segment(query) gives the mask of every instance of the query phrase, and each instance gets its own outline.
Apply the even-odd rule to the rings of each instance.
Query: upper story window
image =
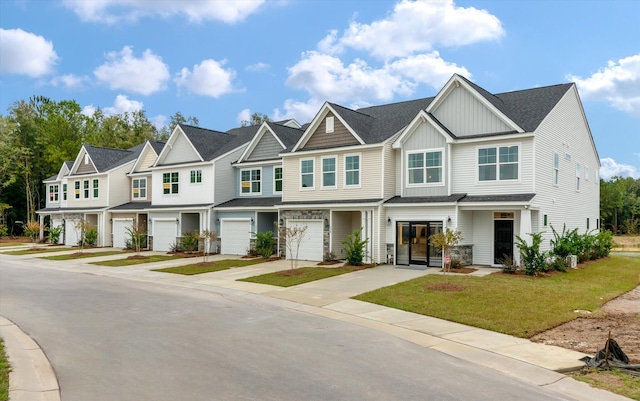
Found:
[[[163,194],[179,194],[179,172],[171,172],[169,173],[163,173]]]
[[[514,180],[518,179],[518,173],[519,167],[518,163],[519,157],[519,148],[517,145],[500,147],[482,148],[478,148],[478,181],[493,181]]]
[[[301,171],[300,180],[300,184],[301,188],[314,189],[314,165],[315,159],[305,159],[300,161],[300,173]]]
[[[554,153],[553,158],[553,185],[559,185],[559,155],[558,153]]]
[[[283,191],[283,168],[281,167],[274,167],[274,192],[279,193]]]
[[[99,198],[99,181],[98,179],[94,179],[92,180],[93,198]]]
[[[74,183],[74,187],[75,193],[74,195],[75,199],[80,199],[80,192],[81,194],[80,187],[80,181],[75,181]]]
[[[413,152],[407,154],[407,171],[408,185],[437,184],[443,183],[443,150],[428,150]]]
[[[241,170],[241,194],[261,194],[261,169],[251,169],[249,170]]]
[[[66,201],[67,199],[67,184],[65,183],[66,184],[62,184],[62,191],[63,201]]]
[[[334,117],[333,116],[329,116],[325,118],[326,126],[326,133],[333,133],[335,128],[334,119]]]
[[[322,157],[322,188],[336,188],[336,156],[330,157]]]
[[[52,202],[58,202],[59,200],[59,185],[49,185],[49,201]]]
[[[587,166],[585,166],[585,180],[588,181],[589,179],[589,167]]]
[[[89,199],[90,195],[90,184],[89,180],[83,180],[83,199]]]
[[[345,180],[344,185],[348,187],[351,186],[360,186],[360,155],[345,155]]]
[[[191,170],[190,173],[190,183],[201,183],[202,181],[202,170]]]
[[[580,174],[581,168],[579,163],[576,163],[576,191],[579,191],[580,189]]]
[[[132,198],[135,199],[146,199],[147,188],[146,184],[147,182],[146,178],[140,178],[136,179],[132,179]]]

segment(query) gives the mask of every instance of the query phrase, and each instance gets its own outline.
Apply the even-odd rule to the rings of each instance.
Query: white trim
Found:
[[[338,159],[337,155],[327,155],[325,156],[321,156],[320,161],[320,174],[321,178],[320,183],[320,190],[333,190],[337,189],[338,185]],[[330,159],[334,160],[334,171],[327,171],[326,173],[333,173],[334,177],[334,184],[329,186],[325,186],[324,177],[325,173],[324,169],[324,161]]]
[[[255,149],[255,148],[262,138],[266,133],[270,133],[276,140],[284,151],[286,147],[279,138],[268,125],[267,122],[263,122],[250,142],[249,142],[247,147],[238,160],[237,163],[241,163],[244,162],[245,158],[249,156]]]
[[[439,187],[445,185],[445,152],[444,148],[429,148],[423,149],[409,150],[405,151],[407,163],[402,169],[407,171],[405,184],[407,188],[426,187]],[[440,151],[441,155],[441,166],[440,164],[441,174],[440,181],[431,183],[427,182],[427,169],[429,168],[426,164],[426,153],[435,153]],[[409,170],[408,163],[409,158],[407,157],[412,154],[420,154],[424,155],[422,168],[423,172],[423,183],[410,183],[409,180],[410,175],[408,173]],[[430,168],[436,168],[435,166]]]
[[[148,182],[147,177],[142,177],[138,178],[132,178],[131,181],[131,197],[132,201],[135,200],[146,200],[147,198],[148,188],[147,184]],[[139,197],[134,197],[134,189],[133,182],[137,180],[140,184],[140,181],[144,180],[145,182],[145,188],[144,186],[145,191],[145,195],[144,197],[138,196]],[[138,190],[140,193],[140,185],[139,183]]]
[[[304,133],[292,149],[291,154],[296,152],[307,143],[311,136],[315,133],[317,129],[330,110],[333,114],[354,137],[359,141],[361,145],[364,145],[365,143],[355,132],[342,118],[328,102],[325,102],[307,128]]]
[[[298,175],[299,185],[299,190],[304,191],[316,190],[315,189],[315,176],[316,170],[315,161],[315,157],[311,157],[313,158],[300,158],[299,163]],[[310,173],[305,173],[305,175],[311,174],[311,176],[313,180],[313,185],[310,187],[303,187],[302,184],[302,162],[304,161],[312,161],[313,171]]]
[[[273,165],[272,171],[273,183],[272,193],[275,195],[282,195],[284,187],[284,169],[282,164],[278,165]],[[276,190],[276,171],[277,167],[281,169],[281,176],[280,181],[282,182],[281,189],[280,191]]]
[[[239,192],[238,190],[240,196],[251,196],[262,195],[263,191],[263,177],[262,166],[257,168],[249,168],[241,169],[239,173]],[[242,182],[243,184],[242,174],[245,170],[249,172],[249,192],[242,192]],[[252,171],[258,171],[260,177],[258,181],[261,190],[257,192],[253,192],[253,187],[252,185],[254,181],[252,178]]]
[[[322,149],[304,150],[300,150],[296,152],[281,153],[278,155],[282,158],[289,157],[310,157],[325,154],[335,153],[337,148],[324,148]],[[342,146],[338,149],[342,152],[346,151],[346,152],[350,151],[354,152],[367,150],[370,149],[380,148],[385,145],[382,143],[377,143],[373,144],[357,145]]]
[[[203,183],[203,169],[193,169],[189,170],[189,182],[187,182],[191,185],[202,185]],[[195,172],[195,175],[196,181],[192,182],[191,179],[192,172]],[[198,175],[198,171],[200,174],[200,181],[197,181]]]
[[[446,143],[452,143],[456,141],[453,137],[444,130],[439,124],[435,123],[434,119],[428,114],[422,109],[406,127],[403,131],[401,135],[395,140],[392,146],[395,149],[401,149],[404,143],[416,130],[422,123],[427,123],[435,128],[445,139]]]
[[[362,186],[362,155],[361,151],[357,153],[348,153],[343,155],[343,189],[348,189],[361,188]],[[347,157],[353,157],[358,156],[358,170],[357,168],[358,176],[358,184],[347,184],[347,170],[346,161]],[[357,170],[348,170],[352,172]]]
[[[171,151],[178,135],[183,135],[187,142],[200,160],[201,161],[205,161],[199,152],[189,139],[185,132],[181,129],[180,125],[176,125],[172,133],[166,142],[160,154],[156,159],[156,160],[152,167],[155,167],[167,157],[167,153]]]
[[[489,146],[483,146],[479,145],[475,147],[475,170],[476,185],[489,185],[513,183],[522,183],[522,142],[511,142],[509,143],[502,143]],[[517,179],[508,179],[500,180],[500,160],[499,148],[512,147],[517,145],[518,149],[518,161],[517,163],[518,167],[517,171],[518,175]],[[496,170],[496,178],[493,180],[479,180],[479,168],[480,166],[478,158],[478,151],[481,149],[489,149],[494,147],[496,150],[496,160],[495,164]],[[509,165],[514,163],[505,163]],[[492,164],[484,164],[487,165],[494,165]]]

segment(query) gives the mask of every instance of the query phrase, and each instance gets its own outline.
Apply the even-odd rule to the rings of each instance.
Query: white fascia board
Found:
[[[264,135],[270,133],[277,141],[284,151],[286,148],[280,139],[271,129],[266,122],[263,122],[257,132],[249,143],[246,149],[242,154],[238,160],[238,162],[241,162],[252,153],[255,148]]]
[[[288,153],[284,153],[280,154],[280,157],[305,157],[315,155],[319,155],[329,153],[353,152],[370,149],[379,148],[384,147],[383,143],[374,143],[376,144],[354,145],[346,146],[335,148],[316,149],[307,151],[301,151]]]
[[[152,166],[150,169],[152,171],[172,169],[178,169],[188,167],[193,167],[211,165],[214,163],[211,161],[196,161],[194,162],[182,163],[167,165]]]
[[[373,206],[379,206],[383,204],[383,201],[372,202],[364,203],[340,203],[340,201],[336,201],[336,203],[310,204],[298,204],[276,205],[275,208],[288,210],[289,209],[315,209],[322,208],[334,210],[348,210],[356,208],[369,208]]]
[[[432,117],[423,110],[421,110],[412,121],[409,125],[407,125],[404,131],[393,144],[393,149],[401,149],[403,144],[415,131],[422,123],[428,123],[436,129],[445,139],[446,143],[451,143],[455,142],[455,139],[440,127],[440,125],[435,122]]]
[[[353,130],[343,119],[331,106],[328,102],[325,102],[310,124],[305,132],[299,140],[294,146],[291,151],[292,154],[297,151],[306,144],[311,136],[317,129],[325,116],[326,116],[330,110],[347,129],[360,143],[364,145],[365,143]]]
[[[139,163],[143,160],[144,160],[145,156],[149,150],[155,153],[155,151],[151,145],[149,140],[146,140],[145,144],[143,148],[139,154],[130,170],[130,173],[134,173],[138,167]],[[156,160],[158,155],[156,153]]]
[[[214,163],[224,158],[248,145],[248,142],[247,142],[219,156],[210,161]]]
[[[200,159],[202,161],[204,161],[199,151],[195,147],[181,128],[180,125],[176,125],[173,132],[168,139],[160,154],[157,158],[154,166],[166,157],[167,153],[171,151],[174,143],[176,139],[175,138],[179,135],[183,135],[186,140]]]
[[[249,162],[240,162],[232,163],[232,166],[236,168],[245,168],[249,167],[266,166],[273,165],[277,166],[281,166],[282,164],[282,160],[280,159],[272,159],[268,160]]]
[[[467,138],[460,138],[456,139],[454,143],[477,143],[501,141],[512,141],[516,139],[529,138],[535,137],[535,134],[531,132],[522,132],[524,133],[508,134],[491,136],[487,136]]]

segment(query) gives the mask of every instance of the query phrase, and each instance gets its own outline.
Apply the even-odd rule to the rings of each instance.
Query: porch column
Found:
[[[42,241],[43,241],[44,237],[44,216],[41,214],[38,215],[39,219],[39,240]]]
[[[531,236],[527,234],[533,233],[532,232],[531,213],[531,209],[523,209],[520,213],[520,231],[519,236],[530,245],[531,243]]]

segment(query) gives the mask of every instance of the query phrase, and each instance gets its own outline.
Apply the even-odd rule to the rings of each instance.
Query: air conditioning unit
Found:
[[[577,256],[575,255],[568,255],[566,259],[566,266],[570,268],[577,268]]]

